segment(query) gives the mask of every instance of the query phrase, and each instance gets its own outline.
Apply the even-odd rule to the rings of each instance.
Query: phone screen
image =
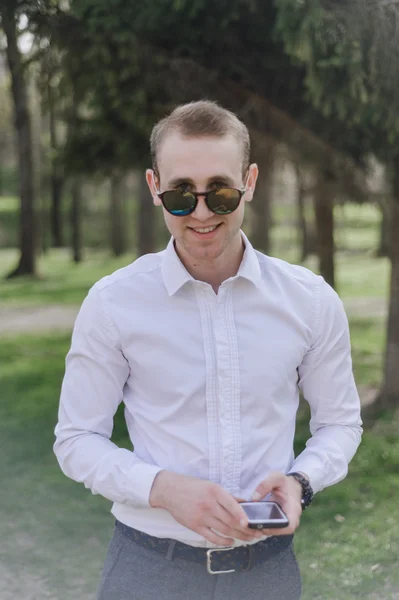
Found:
[[[255,503],[242,503],[241,505],[248,517],[249,521],[262,521],[277,520],[285,519],[285,515],[277,505],[271,502],[257,502]]]

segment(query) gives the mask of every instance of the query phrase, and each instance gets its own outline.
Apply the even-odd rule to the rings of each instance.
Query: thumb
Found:
[[[283,473],[275,472],[269,474],[267,478],[262,481],[256,488],[252,496],[252,500],[256,501],[260,500],[275,489],[280,487],[284,485],[284,481],[286,476]]]

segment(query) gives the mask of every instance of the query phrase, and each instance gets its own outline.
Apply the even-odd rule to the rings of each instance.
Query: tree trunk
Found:
[[[76,263],[80,263],[83,257],[82,254],[82,203],[81,182],[79,177],[74,177],[72,184],[71,195],[71,229],[72,237],[71,242],[73,257],[73,261]]]
[[[331,173],[325,171],[319,174],[318,181],[315,187],[314,194],[314,205],[316,229],[316,241],[317,253],[319,261],[319,272],[334,289],[335,286],[334,249],[334,219],[333,214],[335,190],[335,181]]]
[[[294,165],[296,174],[296,186],[297,192],[296,196],[297,202],[297,220],[298,242],[300,253],[300,262],[305,261],[312,251],[311,246],[311,235],[306,217],[305,201],[306,195],[306,190],[303,179],[303,175],[300,165]]]
[[[110,194],[110,205],[111,247],[114,256],[119,256],[126,252],[126,234],[125,201],[125,191],[123,183],[123,178],[118,174],[114,173],[111,177]]]
[[[388,199],[384,198],[381,202],[380,206],[381,210],[380,233],[379,247],[377,251],[377,257],[389,257],[390,255],[392,224],[390,215],[391,203]]]
[[[141,256],[145,254],[155,252],[155,206],[154,208],[152,197],[145,179],[144,174],[140,178],[137,223],[138,230],[137,235],[138,242],[137,249],[138,256]]]
[[[391,239],[391,260],[392,264],[388,324],[384,376],[384,381],[380,398],[379,404],[382,408],[399,407],[399,235],[393,235]],[[399,156],[394,162],[393,197],[391,203],[391,217],[392,231],[399,232]]]
[[[252,212],[251,229],[251,242],[256,249],[267,254],[270,250],[271,209],[272,182],[275,154],[275,144],[266,138],[262,138],[253,136],[253,151],[254,161],[258,164],[259,172],[255,193],[251,205]]]
[[[64,182],[62,177],[57,176],[52,165],[52,171],[50,184],[51,188],[51,225],[52,245],[56,248],[60,248],[64,246],[63,220],[62,209],[62,195]]]
[[[17,32],[15,11],[9,3],[2,10],[2,23],[7,41],[7,58],[11,77],[18,151],[20,195],[20,257],[18,267],[8,275],[9,278],[21,275],[36,275],[36,263],[35,259],[36,247],[35,197],[33,164],[32,155],[32,141],[30,116],[28,104],[27,89],[22,67],[22,60],[17,41]]]
[[[52,88],[49,80],[47,83],[48,109],[49,120],[50,146],[52,151],[50,184],[51,194],[51,202],[50,223],[53,248],[62,248],[64,244],[62,206],[63,178],[56,153],[58,148],[54,102]]]
[[[4,195],[4,188],[3,177],[4,179],[3,171],[5,162],[5,158],[3,148],[0,144],[0,196]]]

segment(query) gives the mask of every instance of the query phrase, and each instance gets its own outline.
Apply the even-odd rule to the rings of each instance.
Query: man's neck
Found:
[[[216,294],[220,286],[224,281],[236,275],[239,269],[243,256],[245,248],[244,243],[240,235],[236,243],[231,243],[224,253],[213,261],[205,260],[201,261],[192,257],[185,252],[180,250],[175,243],[175,248],[178,255],[187,270],[194,279],[205,282],[211,285]]]

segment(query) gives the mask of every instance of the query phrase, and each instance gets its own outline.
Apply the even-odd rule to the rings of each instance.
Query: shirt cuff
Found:
[[[163,468],[146,463],[144,464],[136,464],[132,466],[126,480],[126,490],[127,503],[138,508],[146,508],[150,507],[149,498],[152,486],[155,478],[160,471],[164,470]]]
[[[326,469],[317,458],[305,457],[299,456],[294,462],[288,472],[303,472],[308,478],[314,494],[323,490],[326,485]]]

